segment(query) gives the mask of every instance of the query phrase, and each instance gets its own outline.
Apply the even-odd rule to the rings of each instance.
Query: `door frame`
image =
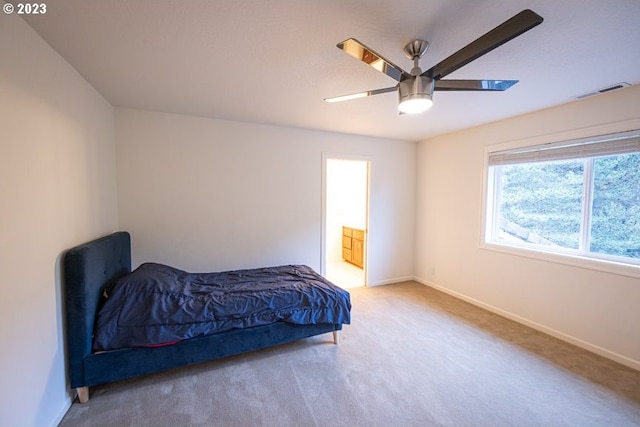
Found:
[[[371,172],[373,164],[373,157],[364,155],[334,152],[322,152],[322,172],[321,233],[321,243],[320,274],[326,277],[327,257],[327,180],[327,164],[329,160],[342,160],[361,161],[366,163],[366,188],[365,237],[364,260],[363,266],[364,276],[364,286],[368,286],[368,269],[370,233],[369,232],[370,228],[371,184]]]

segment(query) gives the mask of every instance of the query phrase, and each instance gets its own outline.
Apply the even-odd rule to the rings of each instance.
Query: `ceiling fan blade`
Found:
[[[517,83],[518,83],[518,80],[437,80],[435,84],[434,90],[441,91],[503,91],[508,89]]]
[[[356,40],[356,39],[351,38],[337,44],[337,47],[357,59],[364,62],[379,71],[399,82],[404,76],[411,76],[399,67]]]
[[[543,22],[543,18],[527,8],[501,24],[453,54],[422,74],[435,80],[439,80],[447,75],[527,31]]]
[[[397,85],[392,87],[367,91],[346,95],[328,98],[323,99],[327,102],[331,103],[338,102],[360,98],[366,97],[379,94],[397,91]]]

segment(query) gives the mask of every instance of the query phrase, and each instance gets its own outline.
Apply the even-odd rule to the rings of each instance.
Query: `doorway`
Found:
[[[368,215],[369,179],[370,161],[351,157],[336,155],[325,155],[324,160],[324,227],[323,244],[324,276],[330,281],[343,288],[349,288],[365,286],[367,281]]]

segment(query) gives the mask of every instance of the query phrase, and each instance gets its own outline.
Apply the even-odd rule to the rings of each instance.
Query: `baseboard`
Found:
[[[458,292],[445,288],[427,280],[422,279],[414,276],[413,280],[424,285],[428,286],[457,298],[524,325],[594,353],[619,363],[636,370],[640,371],[640,361],[635,360],[572,336],[520,316],[467,296]]]
[[[73,402],[70,396],[64,400],[64,401],[56,415],[51,421],[50,425],[51,427],[55,427],[59,425],[66,414],[69,410]]]
[[[410,281],[414,280],[416,279],[412,276],[408,276],[406,277],[402,277],[373,282],[368,283],[368,286],[374,287],[375,286],[379,286],[398,283]]]

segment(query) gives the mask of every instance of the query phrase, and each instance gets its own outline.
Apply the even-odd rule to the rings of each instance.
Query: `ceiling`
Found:
[[[408,140],[422,140],[445,133],[573,101],[579,95],[620,82],[640,85],[640,0],[350,0],[49,0],[46,15],[24,17],[30,25],[114,106]],[[395,92],[333,104],[325,103],[323,98],[396,85],[395,81],[336,48],[336,44],[352,36],[409,72],[413,64],[401,50],[411,39],[422,38],[432,45],[419,63],[424,71],[522,10],[529,8],[545,18],[542,24],[447,76],[454,79],[515,79],[521,81],[506,92],[435,92],[433,108],[421,115],[398,115]]]

